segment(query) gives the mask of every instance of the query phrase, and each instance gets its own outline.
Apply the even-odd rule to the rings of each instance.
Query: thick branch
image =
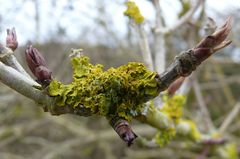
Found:
[[[54,98],[48,96],[44,90],[40,90],[39,88],[39,84],[36,85],[36,82],[33,81],[11,67],[8,66],[0,62],[0,81],[6,85],[13,89],[19,93],[31,99],[40,104],[40,106],[44,108],[44,110],[49,112],[53,115],[57,115],[69,113],[83,116],[87,116],[91,115],[90,110],[82,106],[80,106],[76,108],[75,109],[71,106],[66,105],[65,107],[58,107]]]
[[[40,90],[34,87],[38,87],[34,81],[28,78],[16,70],[0,62],[0,78],[1,82],[5,84],[21,94],[31,99],[32,99],[38,103],[43,103],[45,100],[46,95]]]

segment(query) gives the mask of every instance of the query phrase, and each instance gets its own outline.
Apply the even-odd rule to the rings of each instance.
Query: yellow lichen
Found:
[[[147,70],[145,66],[141,63],[131,62],[126,65],[121,66],[117,68],[111,68],[106,71],[103,71],[103,66],[98,64],[97,65],[93,65],[89,62],[89,58],[85,56],[83,56],[76,58],[72,58],[71,62],[74,70],[72,83],[65,85],[58,81],[54,80],[49,84],[48,91],[50,96],[55,96],[59,106],[71,105],[74,109],[80,105],[91,110],[92,114],[97,114],[111,118],[116,116],[124,118],[129,121],[133,115],[134,116],[140,112],[141,112],[145,102],[153,98],[159,94],[158,90],[157,83],[155,79],[156,73]]]
[[[161,110],[157,108],[153,105],[153,101],[151,101],[149,106],[148,109],[146,116],[147,122],[154,127],[160,129],[168,129],[169,127],[173,127],[174,123],[172,119],[166,114],[160,111]]]
[[[186,120],[183,119],[179,120],[176,128],[179,135],[181,135],[191,139],[195,141],[197,141],[201,139],[201,135],[196,125],[193,121],[189,120]]]
[[[155,138],[155,142],[161,146],[161,147],[164,146],[170,142],[176,135],[176,130],[172,128],[168,129],[165,129],[161,130],[156,134],[154,140]]]
[[[125,3],[127,7],[127,9],[124,13],[124,15],[128,16],[129,18],[134,20],[136,22],[134,23],[141,24],[144,20],[144,18],[141,13],[138,7],[135,2],[131,1],[129,1]]]
[[[183,106],[186,100],[186,97],[182,95],[174,95],[174,96],[169,98],[167,95],[164,95],[163,99],[164,103],[163,108],[162,106],[161,112],[162,112],[168,115],[169,117],[177,122],[182,116],[183,112]]]
[[[238,156],[237,145],[234,143],[229,143],[231,144],[227,144],[225,148],[229,158],[234,159],[238,159],[239,157]]]

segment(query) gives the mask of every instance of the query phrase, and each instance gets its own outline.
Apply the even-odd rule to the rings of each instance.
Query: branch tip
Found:
[[[206,48],[213,49],[213,53],[217,51],[222,48],[226,47],[229,43],[228,39],[227,41],[226,39],[230,32],[232,27],[232,17],[228,17],[224,24],[218,29],[213,33],[205,38],[199,43],[195,49],[202,48]]]

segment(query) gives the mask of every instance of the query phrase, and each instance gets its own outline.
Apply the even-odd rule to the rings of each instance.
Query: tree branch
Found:
[[[190,19],[201,5],[202,5],[204,0],[198,0],[195,6],[194,6],[183,16],[176,22],[173,26],[160,28],[156,28],[156,33],[167,34],[168,34],[174,31],[184,24],[185,23],[189,21]]]
[[[164,72],[166,65],[166,53],[165,38],[164,34],[158,33],[154,30],[153,34],[154,36],[155,45],[154,46],[154,52],[155,56],[154,65],[154,70],[160,73]],[[155,28],[163,28],[163,22],[162,11],[161,9],[159,0],[153,0],[152,2],[156,12]]]
[[[173,63],[168,68],[164,73],[155,77],[158,87],[159,92],[166,90],[169,86],[172,83],[180,77],[185,77],[190,75],[196,68],[198,66],[210,56],[220,49],[230,44],[230,41],[225,40],[230,31],[231,27],[231,18],[228,18],[226,22],[220,29],[216,31],[211,35],[203,39],[196,47],[181,54],[175,58]],[[39,89],[35,82],[18,71],[0,62],[0,81],[18,92],[23,95],[33,100],[42,105],[45,111],[47,111],[54,115],[66,114],[67,113],[83,116],[87,116],[92,115],[90,108],[87,108],[82,105],[78,105],[76,108],[70,105],[66,105],[61,107],[57,105],[57,98],[52,97],[48,96],[48,92],[44,89]],[[51,80],[51,71],[46,68],[42,68],[47,66],[44,62],[44,58],[39,55],[40,54],[36,49],[29,47],[27,51],[27,62],[34,74],[40,81]],[[116,121],[111,123],[111,124],[119,135],[125,141],[130,145],[136,137],[128,123],[124,120],[116,120]],[[166,127],[170,127],[172,122],[166,123],[166,117],[160,118],[156,117],[156,118],[151,119],[152,121],[147,120],[149,124],[157,127],[159,123],[167,124]],[[49,84],[48,83],[40,83],[43,84]]]
[[[0,48],[0,60],[4,63],[12,67],[21,73],[30,78],[31,78],[30,76],[23,68],[19,63],[16,58],[13,54],[13,51],[9,48],[5,47],[1,47],[3,48]]]
[[[165,72],[155,78],[158,82],[160,92],[166,90],[169,86],[173,82],[180,77],[184,77],[188,76],[204,61],[212,55],[221,48],[221,49],[227,46],[232,42],[228,40],[225,40],[230,32],[231,28],[232,18],[228,18],[223,26],[216,30],[213,34],[206,37],[199,42],[196,47],[185,52],[183,52],[179,55],[175,57],[174,62],[169,66]]]
[[[152,55],[150,49],[149,44],[146,33],[143,27],[143,25],[139,24],[138,26],[136,23],[136,30],[138,31],[139,35],[139,43],[141,50],[143,58],[143,59],[145,62],[148,69],[152,71],[154,70],[153,65]]]
[[[240,111],[240,103],[237,103],[233,108],[229,114],[227,116],[223,122],[219,129],[219,133],[221,134],[225,134],[224,133],[228,127],[232,122],[238,114]]]
[[[0,63],[0,78],[1,82],[18,92],[23,95],[37,102],[38,103],[43,103],[43,102],[46,98],[47,95],[42,92],[41,90],[37,89],[37,88],[39,85],[35,82],[22,74],[16,70],[11,67],[6,65],[1,62]]]

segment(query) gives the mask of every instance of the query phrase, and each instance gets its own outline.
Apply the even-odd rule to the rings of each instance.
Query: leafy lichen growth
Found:
[[[163,107],[161,108],[156,108],[153,104],[153,102],[150,102],[147,114],[146,115],[148,123],[153,126],[157,128],[158,128],[158,132],[155,137],[154,141],[161,146],[163,146],[167,144],[177,135],[183,136],[188,138],[194,141],[199,141],[202,137],[196,125],[193,121],[189,120],[182,119],[183,113],[183,107],[187,98],[183,95],[179,95],[169,96],[165,94],[162,99],[164,103]]]
[[[199,141],[201,138],[201,134],[198,129],[196,125],[193,121],[189,120],[186,120],[182,119],[178,121],[178,124],[176,128],[179,135],[184,136],[188,138],[193,140],[194,141]]]
[[[221,157],[225,159],[239,159],[238,150],[237,144],[233,142],[229,142],[229,143],[224,144],[224,146],[220,147],[217,151],[219,152]]]
[[[48,92],[50,96],[55,96],[57,101],[58,106],[72,105],[75,108],[81,105],[91,110],[92,114],[97,114],[111,118],[116,116],[124,118],[128,120],[142,110],[145,102],[157,96],[159,93],[156,80],[155,81],[156,73],[148,70],[146,68],[142,63],[131,62],[126,65],[121,66],[117,68],[111,68],[106,71],[103,71],[103,66],[98,64],[97,65],[93,65],[89,62],[89,58],[85,56],[75,57],[71,59],[72,66],[74,71],[72,84],[65,85],[58,81],[54,80],[51,82],[48,88]]]
[[[238,159],[238,157],[239,159],[238,152],[237,144],[233,143],[230,143],[225,146],[226,153],[227,151],[227,156],[232,159]]]
[[[160,111],[166,114],[172,119],[177,122],[182,116],[183,112],[183,106],[186,100],[186,97],[183,95],[175,95],[172,97],[170,99],[168,95],[164,95],[163,99],[164,103],[164,104],[161,110]]]
[[[129,18],[134,20],[136,22],[134,23],[141,24],[144,20],[144,18],[141,13],[138,7],[135,2],[131,1],[129,1],[125,3],[127,7],[127,9],[124,13],[124,15],[128,16]]]
[[[161,130],[156,134],[154,139],[156,140],[154,141],[162,147],[169,143],[176,135],[176,130],[173,128],[169,128],[171,129]]]

